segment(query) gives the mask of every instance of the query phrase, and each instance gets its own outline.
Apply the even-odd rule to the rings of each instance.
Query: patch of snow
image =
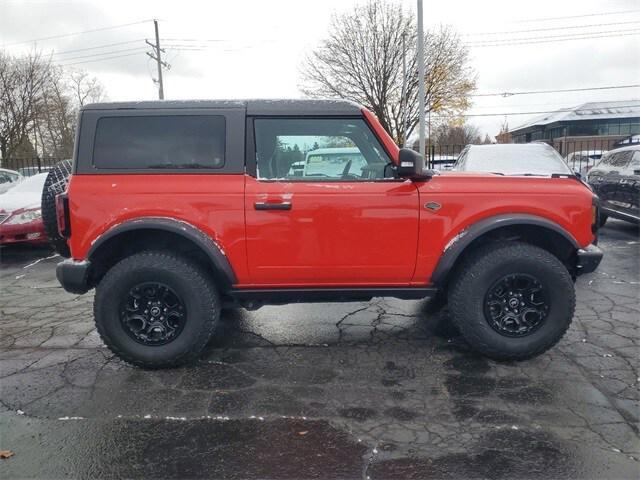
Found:
[[[31,267],[45,260],[51,259],[59,256],[59,254],[55,254],[48,257],[44,257],[39,259],[34,262],[23,267],[23,269],[26,269]]]

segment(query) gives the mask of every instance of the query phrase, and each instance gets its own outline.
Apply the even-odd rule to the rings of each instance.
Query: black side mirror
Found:
[[[403,148],[399,152],[399,164],[397,167],[396,171],[399,177],[414,180],[421,180],[432,177],[436,173],[430,170],[425,170],[425,166],[424,157],[413,149]]]

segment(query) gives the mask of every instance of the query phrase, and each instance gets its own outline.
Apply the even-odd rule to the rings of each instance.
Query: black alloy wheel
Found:
[[[493,329],[502,335],[509,337],[523,337],[531,334],[539,328],[547,318],[550,307],[548,294],[539,280],[531,275],[520,273],[503,276],[490,287],[485,296],[484,305],[484,312],[486,320]]]
[[[137,342],[149,346],[157,346],[164,345],[176,339],[183,330],[187,316],[186,308],[183,300],[168,286],[159,282],[145,282],[132,287],[120,305],[120,317],[123,327],[128,335]]]

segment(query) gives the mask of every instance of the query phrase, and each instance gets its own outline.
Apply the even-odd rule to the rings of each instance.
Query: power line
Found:
[[[578,36],[554,39],[549,40],[529,41],[497,41],[494,43],[484,43],[479,42],[475,44],[471,43],[465,45],[472,48],[494,47],[507,46],[512,46],[536,44],[547,43],[555,43],[559,42],[591,39],[606,38],[615,38],[629,36],[634,36],[640,34],[640,30],[629,30],[633,33],[620,33],[603,35],[583,36],[578,37]]]
[[[138,42],[144,41],[144,38],[140,38],[138,39],[132,40],[112,43],[77,49],[72,50],[58,51],[53,50],[52,56],[64,55],[84,51],[93,50],[122,45]]]
[[[77,62],[68,63],[60,64],[60,66],[69,66],[88,63],[102,61],[110,60],[118,58],[127,57],[141,54],[142,52],[134,52],[136,53],[132,53],[120,55],[116,55],[111,57],[103,58],[99,58],[91,60],[88,60]]]
[[[197,46],[181,45],[163,45],[163,48],[176,51],[195,51],[193,52],[211,50],[212,48],[211,46],[195,45]],[[257,48],[253,46],[245,46],[243,47],[238,47],[234,48],[228,47],[222,47],[222,51],[218,49],[218,51],[228,52],[235,51],[239,51]]]
[[[568,108],[566,109],[561,109],[546,111],[513,112],[493,113],[467,114],[456,115],[442,116],[437,116],[437,118],[445,118],[468,117],[477,117],[500,116],[527,115],[544,114],[551,113],[574,112],[583,112],[595,110],[593,108],[587,109],[580,109],[576,110],[574,109]],[[640,107],[640,104],[634,104],[632,105],[619,105],[614,108],[623,108]]]
[[[619,89],[636,88],[640,87],[640,84],[634,84],[630,85],[626,85],[604,86],[594,87],[574,88],[568,89],[546,90],[527,91],[511,92],[484,93],[476,94],[470,95],[476,97],[493,96],[497,96],[508,97],[516,95],[542,94],[553,93],[578,92],[600,90]]]
[[[617,30],[608,30],[589,32],[573,33],[556,35],[520,37],[505,38],[501,38],[486,40],[479,40],[467,42],[466,45],[476,45],[486,43],[518,42],[535,41],[551,39],[560,39],[577,38],[586,36],[605,35],[634,32],[640,31],[637,26],[636,28]]]
[[[640,9],[636,9],[634,10],[629,10],[613,12],[608,12],[587,14],[566,16],[556,17],[550,17],[533,19],[529,19],[517,20],[512,23],[527,23],[548,21],[569,19],[590,17],[599,16],[608,16],[617,15],[640,12]]]
[[[228,40],[222,39],[198,39],[188,38],[184,39],[176,38],[164,38],[163,41],[167,41],[169,42],[173,41],[184,42],[223,42]]]
[[[90,33],[115,29],[146,23],[152,21],[152,19],[142,20],[142,21],[123,24],[82,31],[70,33],[38,38],[30,40],[15,42],[3,45],[4,47],[22,44],[31,43],[44,40],[48,40],[67,37],[72,36]]]
[[[597,27],[612,26],[633,24],[640,23],[640,20],[634,20],[635,21],[605,23],[584,25],[564,26],[522,30],[516,30],[496,32],[480,32],[463,34],[466,36],[495,35],[502,34],[513,34],[528,33],[557,30],[578,29]]]
[[[59,59],[59,61],[67,62],[79,59],[90,58],[105,56],[120,53],[126,52],[130,52],[142,50],[146,50],[146,47],[142,46],[141,47],[129,48],[108,51],[99,53],[95,53]]]

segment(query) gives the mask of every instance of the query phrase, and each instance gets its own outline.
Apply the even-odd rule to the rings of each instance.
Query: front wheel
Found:
[[[522,360],[541,354],[559,341],[571,324],[575,308],[575,293],[571,276],[561,261],[544,249],[525,243],[514,242],[501,244],[492,244],[482,247],[468,257],[457,272],[449,291],[449,307],[453,321],[472,348],[491,358],[499,360]]]
[[[220,304],[218,293],[210,278],[195,264],[183,258],[166,253],[149,251],[135,254],[125,258],[109,270],[96,288],[94,311],[97,329],[106,346],[124,361],[143,368],[160,368],[175,367],[195,360],[207,344],[219,320]]]

